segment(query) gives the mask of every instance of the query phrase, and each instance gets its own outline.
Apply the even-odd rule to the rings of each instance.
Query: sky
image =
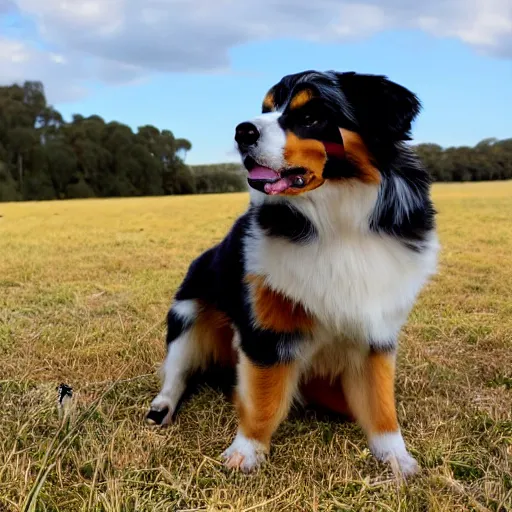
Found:
[[[417,93],[424,107],[413,127],[414,142],[434,142],[443,146],[472,145],[487,137],[512,138],[512,0],[367,0],[352,2],[341,0],[0,0],[0,85],[38,79],[44,83],[48,100],[69,120],[73,113],[101,115],[106,121],[117,120],[134,128],[147,124],[172,131],[176,137],[188,138],[192,144],[186,163],[193,164],[239,161],[232,142],[236,124],[259,114],[264,93],[284,75],[308,69],[346,71],[382,74]]]

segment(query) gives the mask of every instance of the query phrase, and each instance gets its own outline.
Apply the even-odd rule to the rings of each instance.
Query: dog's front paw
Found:
[[[245,437],[242,433],[238,432],[231,446],[224,451],[221,456],[224,460],[224,465],[231,469],[238,469],[245,473],[246,473],[256,470],[265,460],[267,450],[266,446],[256,440]]]
[[[407,451],[404,453],[396,456],[396,464],[397,468],[402,475],[406,477],[409,477],[418,473],[421,470],[418,463]],[[391,462],[392,466],[393,464],[392,460]]]
[[[392,432],[373,436],[370,440],[370,448],[375,457],[379,460],[390,464],[395,474],[399,473],[404,477],[409,477],[419,472],[419,466],[417,462],[408,452],[400,432]]]
[[[158,395],[151,404],[150,409],[146,415],[145,420],[147,425],[156,426],[165,426],[171,422],[172,416],[174,409],[172,401],[164,395]]]

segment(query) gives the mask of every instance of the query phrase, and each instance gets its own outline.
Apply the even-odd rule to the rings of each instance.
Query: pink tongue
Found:
[[[265,167],[259,166],[252,168],[248,175],[250,179],[259,180],[266,180],[279,178],[279,174],[272,169]]]
[[[273,195],[282,192],[292,186],[293,182],[293,177],[292,176],[283,178],[273,183],[269,183],[265,184],[264,189],[267,194]]]

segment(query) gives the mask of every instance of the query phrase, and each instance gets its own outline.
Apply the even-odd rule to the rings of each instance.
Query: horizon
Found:
[[[413,126],[413,144],[434,143],[443,147],[472,146],[484,139],[512,137],[512,65],[512,3],[501,0],[475,0],[469,9],[454,0],[421,6],[386,2],[380,8],[364,2],[356,4],[326,0],[314,6],[300,0],[269,2],[265,15],[258,14],[257,6],[264,7],[265,1],[248,0],[243,6],[224,0],[214,10],[206,0],[195,2],[196,11],[187,3],[171,0],[139,6],[129,0],[122,0],[108,6],[98,0],[81,0],[70,4],[49,0],[44,5],[26,0],[0,0],[0,85],[38,79],[44,84],[48,100],[68,121],[74,113],[100,116],[107,121],[120,121],[135,130],[146,123],[172,131],[177,138],[186,138],[193,144],[185,161],[191,165],[239,163],[232,136],[237,123],[258,115],[265,92],[284,75],[306,69],[350,71],[385,75],[416,93],[424,106]]]

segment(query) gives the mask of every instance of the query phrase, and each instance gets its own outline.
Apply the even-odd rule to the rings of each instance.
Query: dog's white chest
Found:
[[[335,335],[384,344],[394,341],[413,304],[418,292],[435,267],[435,255],[428,251],[423,254],[414,253],[402,245],[396,240],[371,233],[346,235],[329,241],[317,241],[302,245],[292,243],[283,239],[271,238],[261,235],[252,240],[246,255],[248,270],[267,277],[269,285],[304,306],[326,330]]]

